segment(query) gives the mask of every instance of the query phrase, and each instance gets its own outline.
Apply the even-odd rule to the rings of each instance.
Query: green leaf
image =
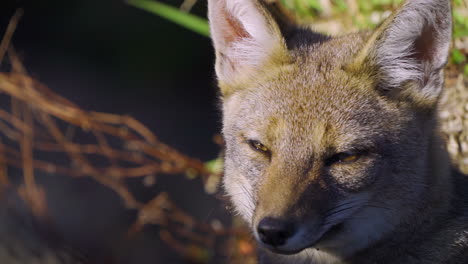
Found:
[[[452,61],[456,64],[460,64],[465,61],[465,56],[461,51],[457,49],[453,49],[452,52],[452,57],[451,55]]]
[[[155,1],[147,0],[127,0],[127,3],[131,5],[142,9],[152,13],[160,16],[177,24],[195,32],[204,36],[210,37],[209,26],[207,20],[203,18],[196,16],[192,14],[186,13],[172,6]]]
[[[294,10],[294,2],[290,0],[280,0],[281,4],[285,6],[287,8],[291,10]]]
[[[347,10],[347,5],[345,1],[343,0],[338,0],[336,1],[336,5],[338,9],[338,10],[342,12]]]
[[[222,158],[218,158],[213,160],[212,160],[205,163],[205,168],[209,170],[211,173],[215,174],[219,174],[223,172],[224,163]]]
[[[453,11],[453,17],[455,21],[456,22],[462,24],[466,24],[467,18],[459,12],[457,11]]]
[[[308,0],[307,2],[311,8],[320,12],[322,11],[322,7],[319,1],[320,0]]]

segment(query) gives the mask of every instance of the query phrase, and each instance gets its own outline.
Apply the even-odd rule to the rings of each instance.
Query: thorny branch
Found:
[[[223,227],[220,223],[213,225],[199,221],[174,204],[167,193],[162,192],[148,202],[138,201],[123,181],[128,178],[142,178],[162,174],[178,175],[187,173],[198,176],[205,184],[219,181],[220,173],[209,170],[200,160],[189,157],[164,144],[146,127],[132,117],[112,114],[86,111],[52,91],[36,80],[28,76],[27,71],[9,43],[22,12],[18,11],[13,18],[0,46],[0,64],[6,53],[12,71],[0,73],[0,95],[6,95],[10,101],[10,106],[0,106],[0,191],[6,188],[14,188],[29,207],[33,215],[40,220],[49,220],[45,189],[36,183],[36,171],[72,177],[89,177],[116,192],[127,208],[138,210],[138,217],[128,231],[129,237],[140,231],[148,224],[161,226],[160,238],[181,254],[198,262],[208,262],[212,255],[212,251],[230,249],[225,253],[232,256],[240,254],[239,262],[253,257],[254,247],[249,243],[248,235],[244,228]],[[12,185],[8,171],[9,167],[19,169],[22,173],[23,183],[17,187]],[[88,142],[79,142],[69,135],[71,130],[78,131],[91,135],[93,139]],[[54,153],[64,153],[68,158],[68,164],[60,163],[48,157]],[[222,249],[215,242],[222,237],[231,244]],[[107,161],[104,165],[91,162],[97,155]],[[236,244],[244,245],[239,249]],[[245,247],[246,242],[251,246]]]

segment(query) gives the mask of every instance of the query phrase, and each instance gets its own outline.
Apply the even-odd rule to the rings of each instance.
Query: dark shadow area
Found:
[[[10,18],[19,6],[25,11],[13,38],[13,44],[30,74],[56,92],[87,110],[131,115],[151,129],[161,141],[190,156],[206,161],[217,157],[220,148],[211,139],[220,129],[220,117],[217,107],[217,95],[212,64],[214,60],[210,40],[144,11],[136,9],[119,0],[25,1],[5,0],[0,9],[0,34],[3,34]],[[135,212],[125,209],[117,195],[112,191],[90,179],[71,179],[63,176],[42,174],[38,178],[46,187],[51,214],[56,222],[57,231],[68,243],[95,259],[102,259],[103,263],[112,255],[114,263],[185,263],[179,256],[158,239],[158,227],[148,227],[140,234],[129,241],[123,239],[125,231],[135,218]],[[199,219],[208,221],[215,218],[227,221],[224,205],[204,193],[202,185],[198,180],[189,181],[183,176],[169,176],[159,175],[155,187],[145,188],[139,179],[127,181],[136,197],[144,201],[151,198],[160,191],[167,191],[179,206]],[[195,7],[194,13],[202,15],[206,12],[206,3],[200,2]]]

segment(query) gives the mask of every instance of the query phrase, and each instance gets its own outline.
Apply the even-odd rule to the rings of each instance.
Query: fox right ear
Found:
[[[210,23],[211,34],[216,54],[216,72],[222,93],[225,95],[231,92],[228,87],[235,86],[235,82],[246,77],[262,66],[278,56],[284,56],[286,47],[278,25],[271,15],[259,0],[208,0],[208,15]]]
[[[384,92],[409,99],[417,105],[432,107],[440,94],[443,81],[442,70],[447,61],[452,29],[451,22],[451,15],[450,0],[407,0],[405,4],[379,27],[369,39],[362,52],[350,68],[355,69],[365,69],[375,76],[379,83],[378,87]]]

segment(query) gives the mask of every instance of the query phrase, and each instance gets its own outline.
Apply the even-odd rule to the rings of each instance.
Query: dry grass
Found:
[[[7,95],[10,105],[0,105],[0,186],[2,190],[13,190],[18,193],[29,207],[36,218],[44,223],[48,222],[49,216],[46,200],[46,190],[36,182],[36,172],[41,171],[75,178],[89,177],[117,193],[127,208],[138,210],[138,217],[128,231],[130,237],[139,232],[148,224],[161,226],[160,238],[180,254],[195,262],[205,263],[210,261],[213,251],[223,251],[225,255],[233,257],[233,263],[240,262],[244,263],[252,258],[254,249],[244,228],[225,227],[219,223],[214,225],[199,221],[177,206],[166,192],[159,193],[147,203],[137,200],[125,183],[126,178],[140,178],[151,186],[155,176],[159,174],[170,175],[183,175],[188,174],[198,177],[205,185],[219,182],[221,175],[208,169],[202,161],[185,155],[159,141],[156,135],[132,117],[112,114],[86,111],[50,90],[44,85],[29,76],[9,43],[21,14],[19,11],[11,21],[0,47],[0,58],[7,56],[12,71],[0,73],[0,94]],[[9,169],[13,167],[21,171],[23,180],[21,185],[11,184]],[[64,153],[68,158],[68,164],[58,163],[52,158],[47,159],[50,153]],[[91,138],[84,143],[74,140],[71,131],[87,134]],[[104,160],[99,165],[91,161],[97,159]],[[220,245],[219,241],[226,241]]]

